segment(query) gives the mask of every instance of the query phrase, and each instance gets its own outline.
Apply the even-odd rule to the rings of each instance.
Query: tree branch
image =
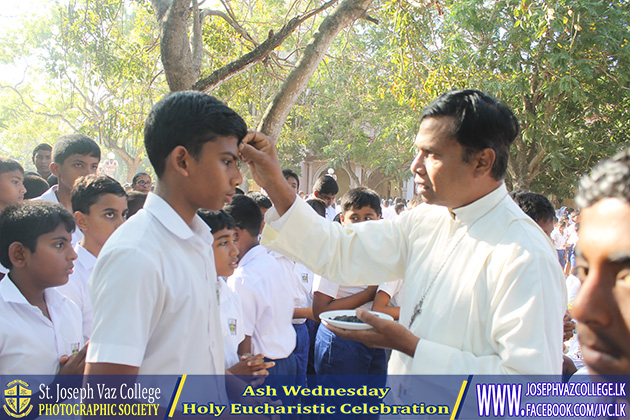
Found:
[[[244,28],[235,21],[229,17],[226,13],[216,10],[205,9],[201,11],[201,23],[206,16],[216,16],[222,18],[246,40],[253,44],[254,46],[258,46],[260,44],[255,40],[254,40]]]
[[[291,109],[298,97],[302,93],[328,49],[340,31],[350,25],[359,18],[363,18],[374,0],[343,0],[334,12],[323,21],[307,46],[296,68],[291,72],[265,112],[258,129],[276,141],[279,137],[281,130]]]
[[[331,0],[318,8],[299,16],[294,17],[277,32],[270,31],[269,36],[266,40],[253,50],[238,59],[227,64],[223,67],[216,70],[208,76],[197,81],[191,88],[195,90],[208,92],[218,87],[223,83],[246,70],[264,59],[274,50],[283,43],[299,25],[313,16],[327,9],[339,1],[337,0]]]

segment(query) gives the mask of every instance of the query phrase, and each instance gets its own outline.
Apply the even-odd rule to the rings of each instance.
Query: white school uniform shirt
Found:
[[[93,317],[93,309],[91,299],[89,295],[88,281],[95,264],[97,258],[87,250],[79,244],[76,244],[74,249],[77,254],[77,258],[74,262],[74,269],[66,284],[55,288],[56,290],[64,295],[77,305],[81,309],[83,324],[83,334],[86,342],[91,336]]]
[[[419,206],[390,221],[384,220],[343,226],[322,221],[298,199],[281,219],[274,207],[267,212],[262,244],[304,264],[320,275],[346,285],[392,281],[403,278],[400,323],[420,338],[413,358],[394,350],[388,372],[398,374],[560,374],[561,370],[563,317],[566,306],[566,287],[555,249],[549,238],[511,199],[503,183],[494,191],[466,206],[450,211],[446,207],[431,205]],[[413,311],[424,295],[422,312],[409,327]]]
[[[281,267],[286,278],[290,279],[290,290],[286,290],[285,293],[291,292],[293,298],[294,308],[299,308],[310,307],[312,304],[312,294],[311,289],[313,273],[301,264],[298,264],[281,254],[273,251],[267,250],[269,255],[274,258]],[[292,318],[292,324],[301,324],[305,322],[307,318]],[[310,300],[305,294],[307,289]]]
[[[296,284],[294,290],[294,304],[295,308],[308,308],[312,307],[313,293],[314,273],[302,264],[296,262],[292,262],[295,275]],[[303,324],[306,320],[306,318],[294,318],[292,322],[294,324]],[[280,254],[273,252],[276,254],[281,255]]]
[[[225,368],[227,369],[239,362],[238,349],[239,344],[245,339],[245,334],[243,330],[243,314],[241,298],[228,287],[224,278],[219,277],[217,283],[217,297],[219,302],[219,306],[223,336],[224,351],[225,359]]]
[[[165,200],[153,193],[149,193],[144,208],[117,229],[108,240],[99,255],[89,283],[94,311],[94,320],[87,361],[91,363],[100,362],[139,366],[139,374],[164,374],[169,375],[188,374],[211,375],[225,373],[224,352],[220,316],[216,294],[217,279],[212,248],[213,237],[208,226],[196,215],[190,227]]]
[[[555,227],[550,236],[552,241],[554,245],[557,250],[564,250],[567,242],[567,232],[566,227],[562,234],[559,229],[556,228]]]
[[[341,286],[337,283],[328,280],[318,275],[315,275],[313,285],[313,293],[319,292],[334,299],[338,299],[350,296],[365,290],[368,286]],[[369,301],[356,308],[363,308],[371,311],[373,301]]]
[[[402,290],[403,282],[402,278],[401,280],[392,281],[380,284],[376,292],[382,291],[386,293],[390,296],[390,300],[388,306],[396,307],[400,307],[401,301],[401,296],[399,292]]]
[[[59,185],[54,185],[51,187],[40,196],[32,199],[32,200],[37,201],[47,201],[55,203],[60,204],[59,200],[56,193]],[[76,226],[72,234],[72,238],[71,242],[73,247],[83,239],[83,235],[81,230]]]
[[[70,356],[83,348],[84,344],[82,330],[81,313],[78,307],[54,288],[45,289],[44,294],[49,314],[51,319],[46,318],[38,307],[31,305],[21,293],[11,280],[7,277],[0,281],[0,371],[2,375],[34,374],[53,375],[57,373],[60,367],[59,359],[63,356]]]
[[[296,334],[291,322],[293,315],[294,307],[293,300],[286,296],[292,296],[292,288],[291,279],[287,278],[283,270],[274,258],[269,255],[264,247],[257,245],[249,250],[241,259],[238,266],[233,275],[228,278],[227,283],[230,288],[240,296],[243,308],[244,330],[245,334],[252,337],[252,355],[261,353],[266,357],[272,359],[282,359],[287,357],[293,352],[296,342]]]

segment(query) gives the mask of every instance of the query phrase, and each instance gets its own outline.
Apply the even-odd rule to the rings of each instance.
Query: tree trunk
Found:
[[[304,90],[325,54],[340,31],[350,25],[356,20],[366,16],[366,12],[374,0],[343,0],[334,12],[323,21],[311,40],[306,47],[302,56],[296,67],[289,75],[267,109],[257,130],[266,134],[273,139],[277,140],[288,115],[298,97]]]

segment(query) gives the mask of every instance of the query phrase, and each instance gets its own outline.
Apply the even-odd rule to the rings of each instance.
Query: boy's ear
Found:
[[[51,162],[50,167],[50,169],[53,175],[54,175],[57,177],[59,176],[60,164],[55,162]]]
[[[22,268],[26,265],[26,255],[29,251],[22,243],[18,242],[14,242],[9,245],[8,251],[9,257],[13,267]]]
[[[343,212],[341,212],[340,215],[340,221],[343,226],[345,221],[345,220]]]
[[[75,211],[73,215],[77,226],[81,231],[87,231],[88,229],[87,221],[87,217],[84,213],[79,211]]]
[[[182,176],[186,177],[190,174],[188,172],[190,159],[194,159],[193,158],[188,151],[184,146],[179,145],[174,148],[169,155],[167,159],[175,172],[179,173]]]

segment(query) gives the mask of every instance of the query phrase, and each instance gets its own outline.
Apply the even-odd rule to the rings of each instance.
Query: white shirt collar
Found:
[[[77,253],[78,257],[75,263],[79,263],[87,270],[91,270],[94,266],[96,262],[97,258],[89,251],[83,247],[79,243],[75,247],[75,252]]]
[[[191,228],[171,206],[162,198],[153,192],[149,192],[145,204],[143,208],[150,213],[167,229],[175,235],[184,240],[190,239],[196,234],[200,235],[203,239],[211,243],[213,242],[213,237],[209,228],[205,222],[196,214],[193,220]]]
[[[450,212],[459,220],[466,224],[471,224],[486,214],[495,207],[508,195],[506,187],[504,183],[501,183],[501,185],[491,192],[468,205],[454,209]]]
[[[17,304],[32,306],[26,299],[16,286],[8,276],[1,281],[0,282],[0,295],[4,301]],[[58,306],[66,298],[53,288],[47,288],[44,292],[46,304],[50,306]]]
[[[239,262],[239,266],[243,266],[263,254],[267,254],[267,249],[264,247],[260,245],[256,245],[248,251],[247,252]]]

